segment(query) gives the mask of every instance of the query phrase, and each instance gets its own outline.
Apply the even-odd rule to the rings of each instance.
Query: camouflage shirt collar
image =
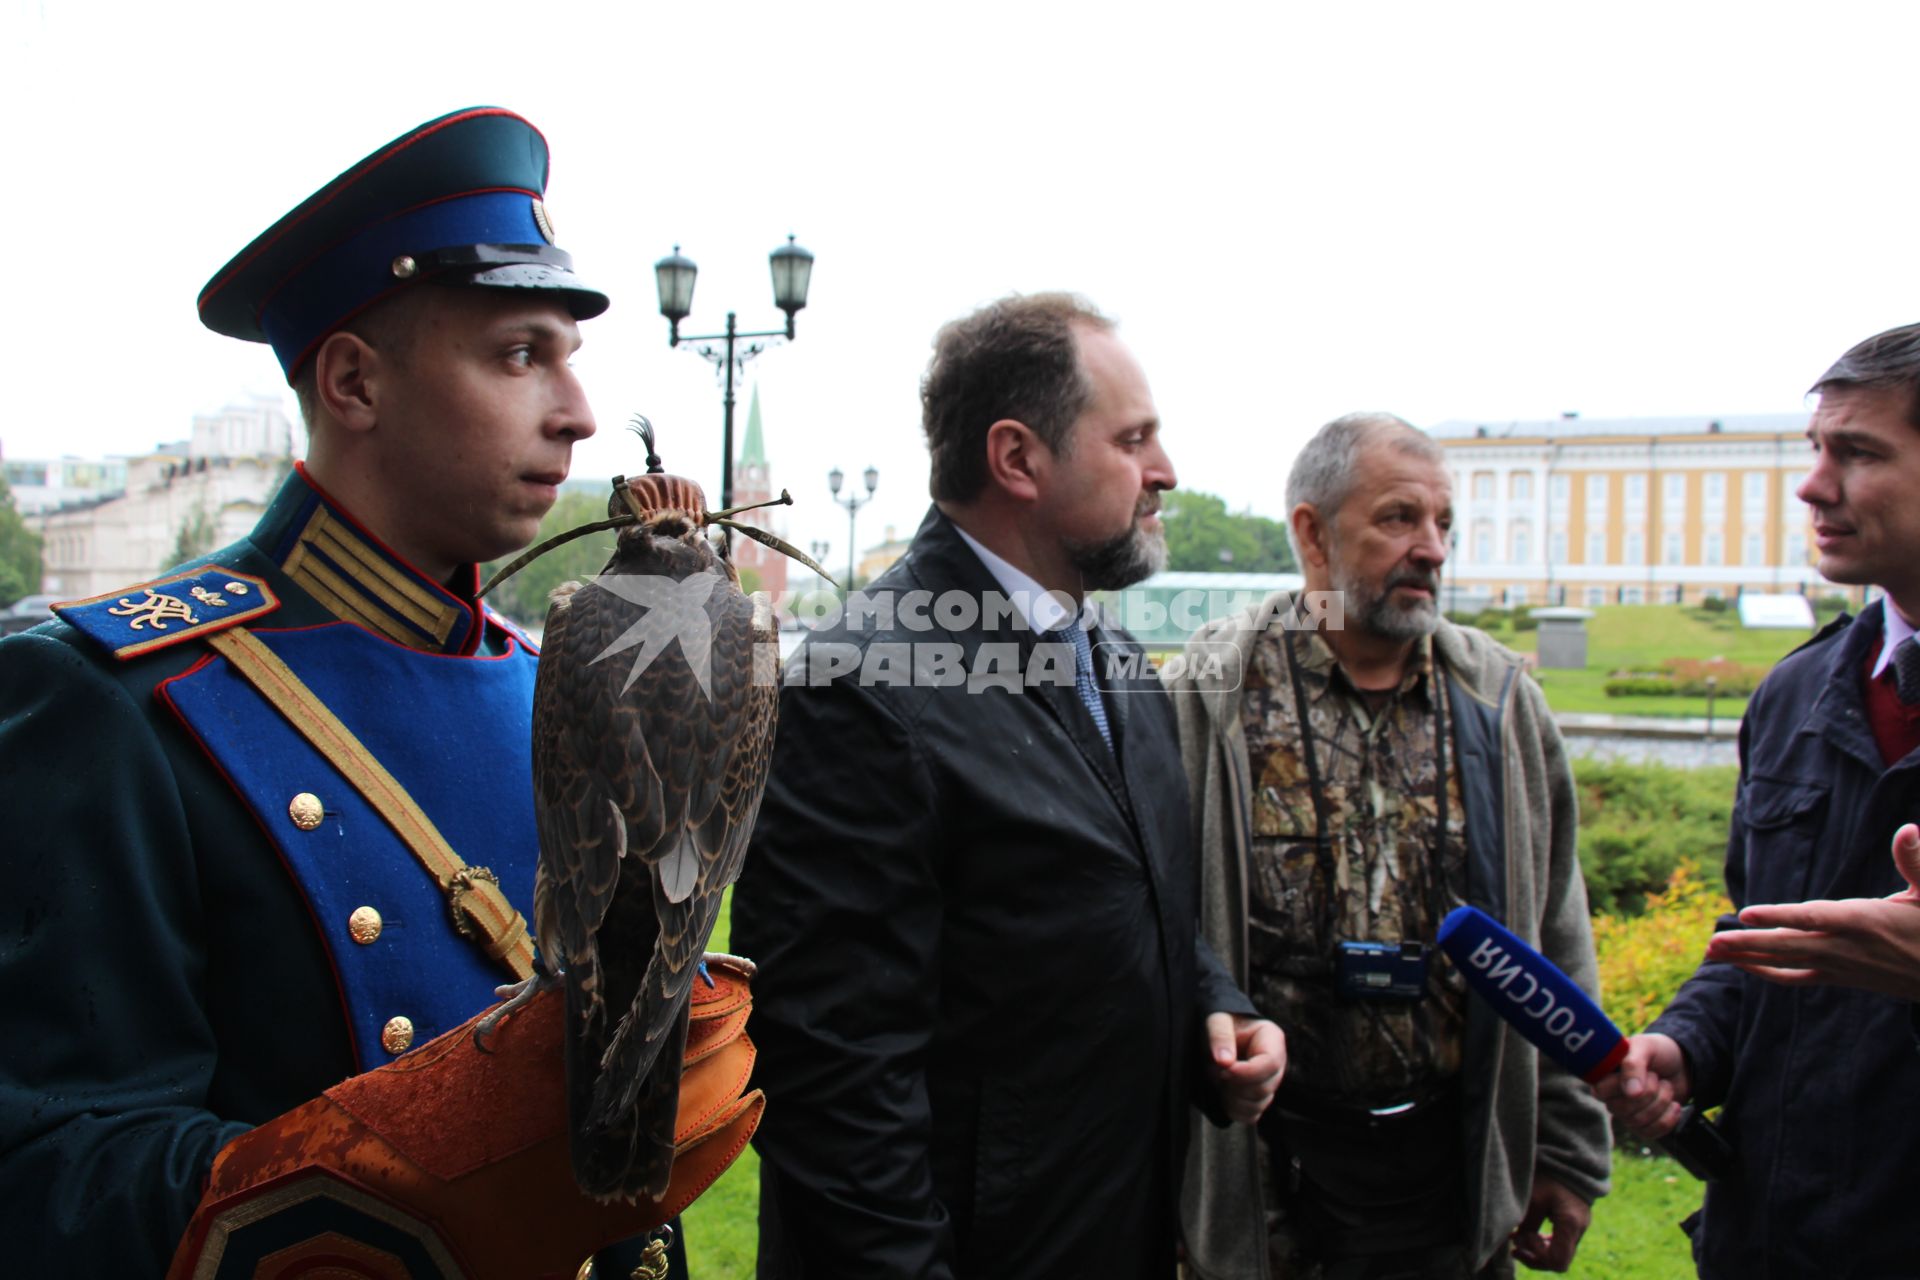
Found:
[[[1360,692],[1347,677],[1331,647],[1320,632],[1316,630],[1303,632],[1296,649],[1300,669],[1312,677],[1307,686],[1316,701],[1337,686],[1357,697]],[[1423,698],[1429,686],[1426,679],[1433,671],[1434,654],[1432,636],[1426,636],[1419,639],[1400,681],[1393,691],[1397,696],[1418,692]],[[1342,678],[1336,682],[1333,677],[1337,670]]]

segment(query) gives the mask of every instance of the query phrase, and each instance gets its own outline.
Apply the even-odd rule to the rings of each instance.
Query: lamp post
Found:
[[[846,589],[849,595],[854,587],[856,545],[854,535],[854,522],[857,511],[871,500],[877,487],[878,473],[876,467],[870,465],[865,469],[863,476],[866,492],[865,498],[850,490],[845,498],[839,496],[845,477],[841,469],[836,466],[829,472],[828,478],[830,489],[835,501],[849,510],[849,564]]]
[[[734,506],[732,478],[735,371],[742,371],[746,362],[766,349],[763,343],[755,340],[740,348],[735,345],[740,340],[795,338],[795,314],[806,306],[813,256],[789,236],[788,243],[773,250],[769,257],[776,306],[786,314],[785,330],[738,332],[735,312],[727,312],[725,333],[682,336],[677,325],[689,315],[697,272],[696,264],[681,255],[677,244],[672,254],[658,261],[655,267],[660,311],[670,322],[670,348],[686,343],[723,344],[698,346],[697,352],[720,370],[724,378],[723,456],[720,506],[724,510]]]

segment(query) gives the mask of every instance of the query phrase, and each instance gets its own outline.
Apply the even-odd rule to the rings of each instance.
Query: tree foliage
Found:
[[[1252,514],[1230,515],[1222,498],[1207,493],[1175,490],[1162,496],[1162,517],[1169,546],[1169,570],[1195,572],[1290,572],[1296,569],[1283,522]]]
[[[1732,765],[1692,769],[1581,758],[1574,761],[1573,770],[1579,797],[1578,852],[1593,910],[1627,916],[1643,910],[1650,896],[1668,886],[1675,869],[1685,861],[1714,866],[1724,851],[1737,774]]]
[[[551,591],[569,580],[583,581],[601,572],[613,554],[617,531],[609,530],[574,539],[519,570],[487,596],[488,603],[521,625],[536,629],[544,627]],[[606,498],[598,494],[566,493],[555,503],[541,523],[536,543],[576,527],[606,519]],[[481,568],[483,583],[512,559],[508,557]]]
[[[175,544],[164,564],[156,567],[156,572],[200,558],[215,549],[217,537],[217,525],[203,502],[196,504],[186,517],[177,531]]]
[[[0,608],[9,607],[23,597],[39,591],[42,578],[41,539],[26,524],[16,507],[11,492],[4,479],[0,477]]]

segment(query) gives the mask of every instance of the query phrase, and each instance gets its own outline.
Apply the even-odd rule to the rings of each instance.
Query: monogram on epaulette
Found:
[[[204,635],[268,613],[279,607],[279,602],[264,579],[210,564],[135,588],[129,593],[111,593],[91,599],[54,605],[54,613],[123,660],[193,636]]]

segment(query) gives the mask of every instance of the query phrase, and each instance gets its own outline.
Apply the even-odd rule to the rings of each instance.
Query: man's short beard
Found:
[[[1439,574],[1400,569],[1390,575],[1378,591],[1360,579],[1349,575],[1335,552],[1332,557],[1336,566],[1331,576],[1334,588],[1344,593],[1347,624],[1381,638],[1398,641],[1415,641],[1430,635],[1437,629],[1440,617],[1438,605]],[[1429,590],[1430,598],[1405,605],[1396,604],[1392,598],[1392,589],[1402,584],[1423,586]]]
[[[1137,583],[1164,569],[1168,558],[1168,550],[1163,531],[1150,531],[1134,523],[1127,531],[1110,539],[1094,542],[1065,541],[1064,546],[1070,562],[1079,573],[1083,590],[1118,590]]]

